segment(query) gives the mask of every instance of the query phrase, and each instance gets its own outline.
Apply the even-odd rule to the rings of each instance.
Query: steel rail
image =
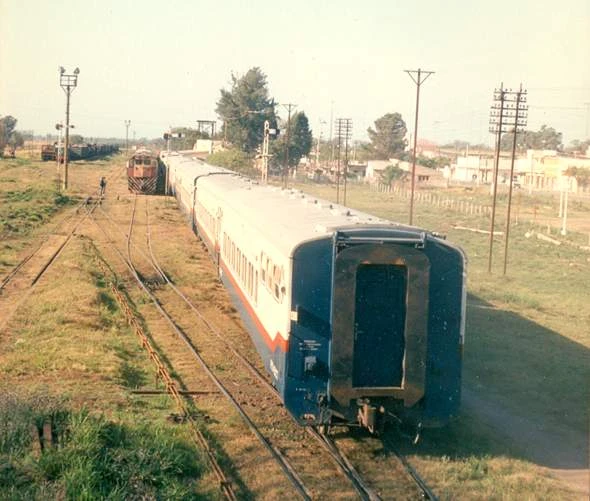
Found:
[[[197,445],[205,451],[211,467],[220,484],[220,488],[227,499],[233,501],[237,501],[237,497],[231,484],[217,461],[214,451],[196,423],[188,409],[182,396],[185,392],[178,390],[177,386],[165,365],[162,361],[152,344],[149,338],[138,321],[126,298],[116,286],[114,281],[110,280],[110,288],[121,308],[129,324],[139,338],[142,346],[148,353],[150,358],[156,367],[157,374],[162,380],[167,391],[174,399],[179,409],[187,419],[189,423],[193,437]],[[95,248],[97,256],[99,256],[98,264],[102,271],[105,278],[109,275],[106,265],[101,259],[97,249]]]
[[[404,455],[399,452],[391,440],[385,440],[384,443],[386,443],[395,456],[396,456],[408,474],[421,492],[422,498],[431,501],[438,501],[438,497],[433,492],[419,474],[412,466]]]

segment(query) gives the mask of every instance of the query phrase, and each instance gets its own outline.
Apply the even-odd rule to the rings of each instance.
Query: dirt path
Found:
[[[463,410],[491,428],[496,436],[503,438],[503,442],[511,449],[521,454],[523,458],[549,470],[552,474],[562,480],[584,499],[590,499],[589,444],[589,436],[558,428],[531,417],[518,416],[473,390],[463,387]]]

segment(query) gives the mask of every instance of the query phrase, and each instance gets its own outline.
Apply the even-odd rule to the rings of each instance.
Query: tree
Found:
[[[308,155],[312,147],[313,141],[312,132],[309,127],[309,120],[303,111],[295,114],[291,117],[291,122],[289,138],[289,167],[297,166],[300,160],[303,156]],[[286,124],[284,124],[282,133],[279,139],[272,142],[271,147],[271,165],[275,167],[284,165],[285,152],[287,140]]]
[[[565,171],[565,175],[575,178],[579,186],[585,187],[590,185],[590,168],[577,167],[573,166],[575,167],[570,167]]]
[[[399,167],[395,165],[388,165],[380,175],[380,181],[385,184],[389,186],[396,181],[400,180],[403,181],[407,178],[408,173]]]
[[[7,144],[14,150],[24,145],[24,137],[22,133],[18,131],[13,131],[13,132],[10,137]]]
[[[10,142],[11,138],[15,132],[15,128],[17,123],[17,119],[9,115],[0,118],[0,156],[2,155],[5,147]]]
[[[561,151],[563,149],[562,138],[562,133],[556,131],[555,129],[544,124],[538,131],[531,131],[527,130],[522,133],[517,134],[517,147],[521,149],[536,149],[540,150],[544,149]],[[513,133],[506,133],[502,135],[500,145],[502,150],[511,150],[513,145]]]
[[[184,127],[176,127],[171,130],[172,133],[178,133],[182,134],[182,137],[173,139],[175,149],[184,150],[192,149],[198,138],[199,139],[209,139],[209,134],[205,132],[190,128]]]
[[[375,121],[375,130],[368,128],[367,131],[371,142],[370,147],[371,151],[375,158],[380,159],[387,159],[403,153],[408,143],[405,138],[407,131],[406,125],[400,113],[395,112],[386,114]]]
[[[257,175],[257,171],[252,166],[252,162],[246,153],[236,148],[231,148],[213,153],[207,157],[207,162],[211,164],[223,167],[236,172],[254,177]]]
[[[84,138],[82,135],[78,134],[73,134],[69,136],[69,142],[70,146],[73,145],[83,144],[84,142]]]
[[[567,147],[567,151],[576,153],[577,152],[585,153],[590,146],[590,139],[585,140],[583,141],[576,139],[571,141],[569,146]]]
[[[272,128],[276,127],[275,103],[273,99],[269,98],[266,75],[257,66],[249,70],[245,75],[239,78],[232,74],[232,85],[231,90],[221,89],[221,96],[217,104],[216,112],[224,122],[223,130],[224,135],[232,144],[246,152],[253,152],[263,140],[263,129],[265,120],[269,120]]]

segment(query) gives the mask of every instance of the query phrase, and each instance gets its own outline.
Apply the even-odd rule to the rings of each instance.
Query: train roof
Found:
[[[195,178],[199,177],[197,185],[210,191],[225,200],[225,204],[230,207],[259,232],[275,244],[277,248],[289,256],[297,246],[304,242],[332,237],[335,231],[373,230],[377,231],[394,230],[400,236],[414,236],[424,233],[423,229],[394,222],[310,195],[299,190],[289,189],[268,185],[261,185],[257,182],[228,170],[208,164],[199,159],[169,154],[167,160],[175,167],[178,180],[189,190],[194,184]]]
[[[145,148],[141,148],[137,150],[132,154],[132,157],[141,156],[158,157],[157,153],[149,149]]]

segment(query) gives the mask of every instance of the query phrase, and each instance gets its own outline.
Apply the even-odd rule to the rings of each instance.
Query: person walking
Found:
[[[101,177],[99,185],[100,187],[100,189],[99,192],[101,198],[102,196],[103,198],[106,187],[107,182],[104,176],[102,177]]]

